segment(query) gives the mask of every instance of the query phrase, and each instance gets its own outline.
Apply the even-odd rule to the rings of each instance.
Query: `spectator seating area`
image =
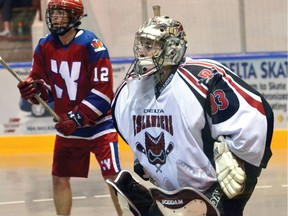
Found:
[[[12,9],[11,32],[12,35],[8,37],[0,37],[0,55],[4,60],[8,62],[21,61],[31,61],[32,57],[32,36],[31,27],[35,17],[37,11],[41,12],[40,0],[32,0],[32,7],[21,7]],[[3,29],[3,24],[2,13],[0,13],[0,31],[4,30]],[[41,15],[39,16],[41,19]]]

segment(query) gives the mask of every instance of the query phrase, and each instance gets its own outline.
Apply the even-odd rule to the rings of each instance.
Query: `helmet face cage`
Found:
[[[154,73],[161,69],[163,66],[172,65],[178,65],[182,60],[186,50],[187,44],[186,35],[184,31],[181,23],[170,18],[166,16],[157,16],[152,18],[143,25],[138,31],[135,36],[134,45],[133,49],[135,58],[134,75],[142,76],[146,76]]]
[[[48,2],[48,7],[46,11],[46,23],[49,30],[52,34],[63,35],[67,32],[73,27],[75,26],[79,26],[81,22],[80,21],[81,19],[84,15],[84,8],[82,2],[79,0],[52,0]],[[62,26],[57,25],[53,25],[52,20],[52,15],[54,14],[55,10],[58,10],[58,14],[60,14],[65,11],[67,11],[66,12],[68,16],[68,23],[65,25],[60,25]],[[65,13],[63,13],[62,17],[62,21],[64,19],[65,15]]]
[[[133,49],[135,57],[136,62],[135,63],[135,72],[136,72],[138,76],[148,75],[153,73],[160,69],[161,65],[162,67],[163,62],[161,62],[161,57],[163,53],[163,49],[165,45],[162,41],[158,40],[157,39],[156,41],[154,36],[149,34],[140,34],[136,33]]]

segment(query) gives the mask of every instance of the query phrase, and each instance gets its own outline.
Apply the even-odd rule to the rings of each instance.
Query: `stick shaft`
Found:
[[[34,96],[39,103],[49,112],[52,117],[54,117],[54,121],[59,122],[60,118],[59,117],[49,105],[37,94],[34,95],[36,96]],[[20,82],[24,81],[8,64],[3,60],[1,56],[0,57],[0,62],[14,77]]]
[[[152,7],[154,12],[154,16],[160,16],[160,5],[155,5]]]

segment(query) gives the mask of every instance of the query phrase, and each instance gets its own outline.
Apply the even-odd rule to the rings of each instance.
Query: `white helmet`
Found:
[[[135,59],[133,71],[128,75],[144,77],[145,76],[150,75],[160,70],[163,66],[172,65],[176,65],[180,64],[183,59],[187,46],[187,42],[186,35],[183,28],[182,24],[178,21],[174,20],[167,16],[155,16],[144,23],[142,27],[136,32],[133,50],[134,51]]]

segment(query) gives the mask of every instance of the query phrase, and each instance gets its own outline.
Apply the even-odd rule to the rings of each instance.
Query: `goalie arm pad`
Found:
[[[243,169],[240,167],[239,163],[236,158],[229,149],[226,141],[224,137],[223,136],[219,136],[214,144],[214,158],[215,162],[217,179],[223,191],[227,196],[230,199],[242,193],[244,188],[244,184],[246,179],[246,175]]]

